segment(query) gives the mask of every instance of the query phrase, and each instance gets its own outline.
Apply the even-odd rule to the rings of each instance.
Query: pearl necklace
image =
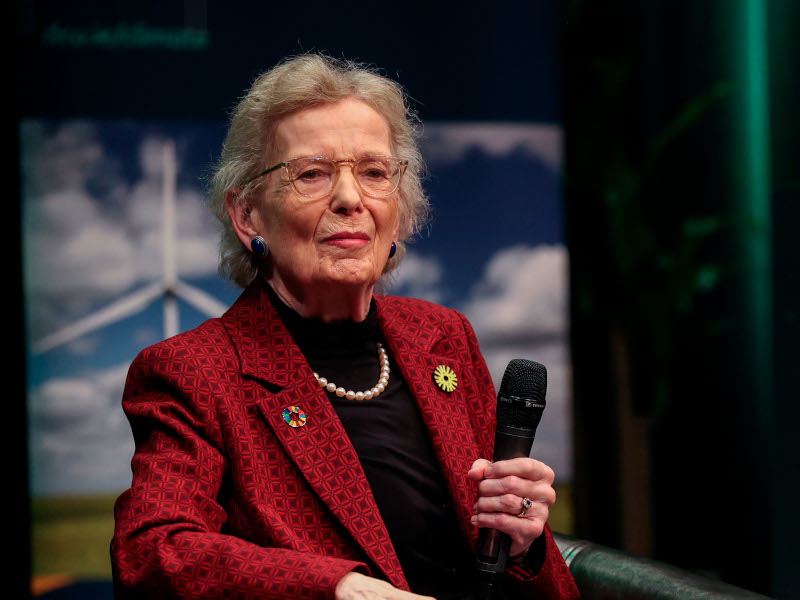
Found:
[[[377,384],[369,390],[361,391],[346,390],[342,387],[338,387],[335,383],[328,381],[325,377],[320,377],[318,373],[314,372],[314,376],[322,388],[329,392],[335,393],[339,397],[343,397],[349,400],[358,400],[356,401],[370,400],[377,397],[385,390],[389,380],[390,370],[389,362],[387,354],[381,343],[377,343],[379,361],[381,366],[381,370]]]

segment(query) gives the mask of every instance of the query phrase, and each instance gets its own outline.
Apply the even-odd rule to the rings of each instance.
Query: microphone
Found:
[[[504,374],[498,394],[497,405],[496,431],[493,461],[505,460],[521,457],[529,457],[537,428],[546,404],[545,399],[547,383],[547,372],[544,366],[536,362],[524,359],[514,359],[509,362]],[[479,597],[488,600],[493,592],[495,576],[505,570],[511,542],[510,536],[495,529],[481,528],[477,547],[476,560],[479,582]]]

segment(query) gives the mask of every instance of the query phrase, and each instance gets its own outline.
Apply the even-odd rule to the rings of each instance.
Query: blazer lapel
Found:
[[[357,455],[334,409],[323,390],[319,387],[307,362],[274,309],[262,287],[265,283],[256,280],[222,318],[239,352],[243,374],[281,389],[275,393],[264,389],[257,400],[263,416],[305,479],[363,550],[394,586],[405,590],[409,588],[390,538]],[[301,407],[307,418],[303,427],[289,427],[282,415],[283,409],[291,406]]]
[[[471,524],[472,508],[477,498],[477,488],[467,480],[467,472],[479,455],[479,448],[471,423],[464,394],[466,386],[460,385],[451,394],[442,390],[435,384],[433,373],[439,365],[450,367],[460,380],[470,375],[461,359],[444,350],[448,345],[440,325],[434,315],[410,314],[401,310],[385,310],[381,296],[376,298],[378,305],[378,314],[389,349],[407,383],[419,407],[431,437],[434,449],[454,504],[462,531],[473,547],[477,544],[477,528]]]

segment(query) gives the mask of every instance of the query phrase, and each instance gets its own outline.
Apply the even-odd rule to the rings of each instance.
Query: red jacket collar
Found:
[[[222,318],[224,324],[240,357],[242,373],[281,387],[291,385],[294,378],[301,375],[301,365],[306,365],[306,360],[272,305],[263,286],[268,284],[258,279],[249,285]],[[442,337],[440,324],[434,315],[425,313],[409,315],[407,311],[394,311],[390,309],[395,298],[375,294],[377,313],[381,329],[390,347],[401,338],[414,339],[417,351],[429,352]]]

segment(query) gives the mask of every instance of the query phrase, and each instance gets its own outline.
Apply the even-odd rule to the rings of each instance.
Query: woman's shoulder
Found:
[[[138,353],[129,367],[122,398],[122,407],[128,416],[146,415],[172,419],[177,414],[210,438],[219,441],[215,412],[225,394],[238,382],[238,360],[228,339],[220,318],[212,318],[191,329],[146,347]]]
[[[429,314],[434,316],[447,317],[457,317],[461,314],[456,310],[424,299],[403,296],[381,295],[376,294],[375,298],[381,308],[385,310],[391,310],[410,311],[419,314]]]
[[[425,325],[448,329],[453,327],[460,331],[466,327],[472,330],[467,319],[459,310],[422,299],[402,296],[382,295],[375,295],[380,313],[394,321],[401,321],[418,324],[424,327]]]
[[[195,327],[155,343],[142,349],[134,359],[133,364],[148,365],[152,367],[184,364],[196,362],[211,364],[218,361],[225,362],[234,351],[227,332],[220,318],[210,318]]]

